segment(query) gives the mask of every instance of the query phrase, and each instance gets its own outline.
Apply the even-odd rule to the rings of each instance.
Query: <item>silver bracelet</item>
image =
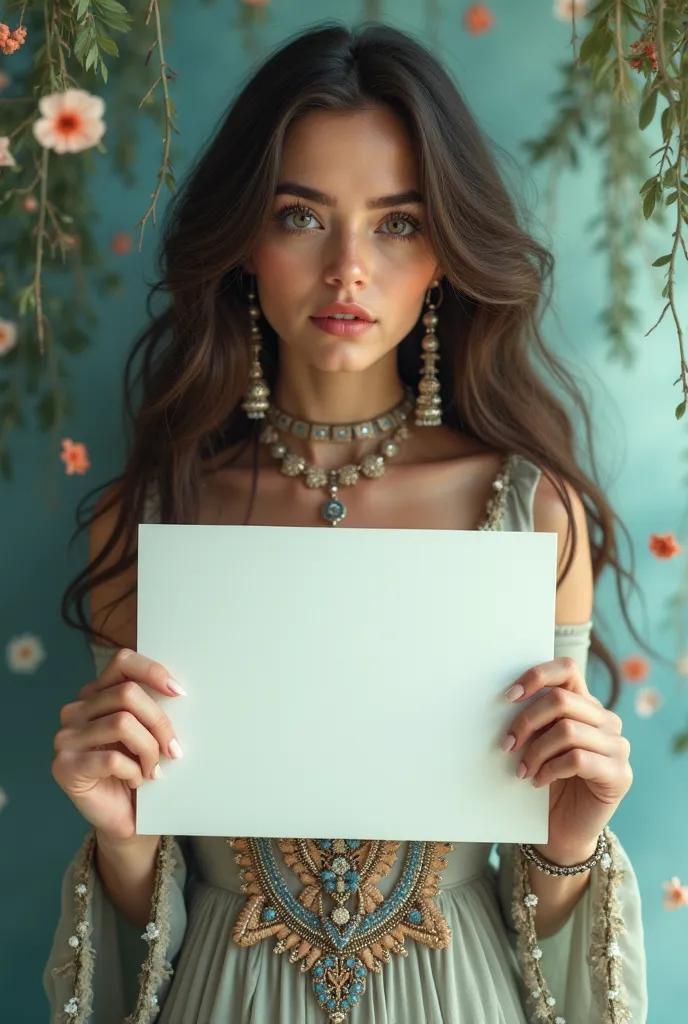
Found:
[[[529,844],[519,844],[524,856],[533,863],[540,870],[550,875],[557,876],[565,876],[583,873],[591,868],[600,861],[607,851],[607,840],[604,830],[598,837],[596,849],[591,857],[579,864],[568,866],[557,865],[545,858]]]

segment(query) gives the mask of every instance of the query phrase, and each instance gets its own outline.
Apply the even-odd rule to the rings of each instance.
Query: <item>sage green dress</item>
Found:
[[[533,1011],[525,991],[512,912],[513,848],[471,843],[457,843],[450,852],[424,849],[435,844],[399,844],[399,848],[355,840],[282,841],[240,840],[233,850],[223,837],[179,837],[168,840],[170,857],[162,858],[158,876],[157,913],[145,936],[114,911],[93,868],[92,849],[83,848],[65,873],[61,914],[43,979],[54,1022],[121,1024],[129,1014],[136,1023],[156,1019],[162,1024],[319,1024],[344,1019],[351,1024],[527,1024]],[[612,1015],[588,962],[594,923],[601,913],[601,865],[592,868],[590,885],[559,933],[540,942],[540,965],[555,1003],[545,1020],[578,1024],[627,1021],[628,1015]],[[623,959],[620,997],[635,1024],[647,1019],[646,973],[639,891],[631,865],[617,840],[617,857],[623,873],[616,892],[625,929],[613,954]],[[351,896],[366,888],[372,936],[384,934],[367,952],[367,969],[359,941],[327,963],[312,940],[318,900],[344,890]],[[533,530],[533,499],[541,470],[528,460],[513,454],[499,518],[491,527],[511,531]],[[571,655],[585,673],[592,623],[556,626],[555,656]],[[96,646],[93,651],[98,674],[114,651]],[[436,890],[419,888],[436,869]],[[290,772],[282,784],[294,786],[298,775]],[[157,931],[157,959],[149,954]],[[349,972],[333,982],[333,968]],[[156,521],[153,505],[146,519]]]

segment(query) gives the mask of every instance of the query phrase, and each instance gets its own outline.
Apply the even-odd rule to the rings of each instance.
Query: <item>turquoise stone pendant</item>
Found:
[[[345,518],[347,511],[346,506],[339,500],[335,498],[331,499],[323,503],[321,507],[321,513],[324,519],[334,527]]]

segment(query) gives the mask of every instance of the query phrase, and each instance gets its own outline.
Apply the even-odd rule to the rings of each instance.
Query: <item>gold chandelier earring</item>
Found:
[[[415,409],[415,426],[439,426],[442,422],[442,410],[439,379],[437,371],[437,364],[440,358],[439,351],[439,342],[436,336],[436,330],[439,320],[437,311],[444,297],[440,280],[433,280],[426,294],[427,310],[422,318],[426,331],[421,343],[422,353],[422,365]],[[436,302],[431,301],[431,291],[436,288],[440,291]]]
[[[251,367],[249,373],[249,386],[241,406],[249,419],[264,419],[269,406],[268,398],[270,394],[270,390],[263,376],[260,359],[262,348],[262,338],[258,322],[262,313],[257,303],[255,292],[252,287],[248,294],[249,306],[252,358]]]

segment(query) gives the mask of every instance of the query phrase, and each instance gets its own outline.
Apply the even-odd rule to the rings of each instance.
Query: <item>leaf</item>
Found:
[[[174,177],[170,172],[166,172],[164,176],[164,180],[166,185],[170,192],[174,194],[176,191],[176,185]]]
[[[638,122],[640,130],[644,130],[652,121],[654,117],[657,105],[658,91],[654,88],[641,105],[639,113]]]
[[[39,429],[43,432],[47,432],[55,424],[57,416],[57,404],[54,392],[46,392],[36,406],[36,413]]]
[[[115,57],[119,56],[119,50],[116,43],[113,40],[106,36],[98,35],[96,38],[98,46],[106,53]]]
[[[674,736],[672,743],[672,749],[674,753],[680,754],[688,751],[688,731]]]
[[[678,194],[677,191],[672,191],[668,196],[666,200],[666,207],[676,202]]]
[[[658,190],[658,184],[655,182],[655,188],[648,190],[645,194],[643,204],[643,211],[645,219],[647,220],[651,217],[655,207]]]
[[[77,0],[76,7],[77,8],[76,13],[77,21],[81,22],[88,10],[89,4],[89,0]]]
[[[75,355],[82,353],[89,345],[91,340],[88,334],[77,328],[73,328],[63,332],[59,337],[59,344],[69,353]]]
[[[685,414],[687,402],[684,400],[676,407],[675,412],[675,416],[677,420],[680,420],[683,416]]]
[[[663,110],[661,117],[661,128],[664,143],[668,142],[673,131],[675,121],[674,108],[670,105]]]
[[[652,266],[659,267],[664,266],[671,262],[671,254],[661,257],[652,264]]]
[[[98,58],[98,46],[95,41],[89,50],[84,66],[87,71],[94,65]]]
[[[648,190],[656,185],[657,179],[655,175],[646,181],[643,185],[640,190],[640,195],[648,191]]]
[[[6,481],[11,481],[13,477],[13,466],[11,457],[8,451],[4,447],[0,452],[0,474]]]

